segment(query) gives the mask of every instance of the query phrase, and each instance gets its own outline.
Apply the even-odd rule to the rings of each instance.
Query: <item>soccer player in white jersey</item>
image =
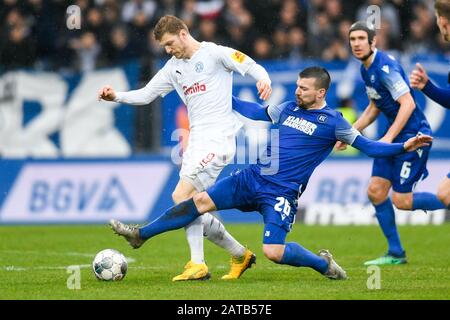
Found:
[[[111,86],[104,86],[99,92],[99,99],[136,105],[146,105],[159,96],[163,97],[175,89],[187,107],[190,126],[190,135],[187,149],[183,156],[180,179],[172,195],[173,200],[177,204],[187,199],[213,185],[221,171],[233,159],[236,148],[235,136],[240,127],[240,123],[232,112],[232,81],[233,71],[255,78],[260,99],[267,100],[272,92],[270,79],[266,70],[249,57],[236,50],[209,42],[199,42],[191,36],[185,23],[176,17],[167,15],[159,20],[154,29],[154,37],[172,58],[157,73],[144,88],[126,92],[115,92]],[[226,280],[239,278],[243,272],[255,262],[256,256],[234,239],[225,229],[221,222],[212,215],[208,214],[199,218],[185,228],[191,252],[191,259],[186,265],[183,273],[173,278],[173,281],[209,279],[210,275],[204,259],[203,242],[204,235],[217,245],[226,249],[232,255],[230,272],[221,278]],[[134,243],[133,247],[138,248],[142,243]]]

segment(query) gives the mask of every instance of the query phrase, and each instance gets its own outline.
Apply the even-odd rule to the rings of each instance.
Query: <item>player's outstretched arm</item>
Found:
[[[428,146],[431,141],[432,141],[432,137],[427,135],[419,135],[415,137],[411,138],[404,143],[387,143],[376,141],[371,140],[363,136],[357,136],[352,145],[352,146],[368,155],[368,156],[376,158],[379,157],[387,157],[394,156],[406,152],[410,152],[415,150],[421,147]]]
[[[254,120],[267,121],[271,122],[272,121],[267,112],[267,108],[262,105],[258,103],[242,100],[232,95],[232,106],[234,110],[238,112],[245,117]]]

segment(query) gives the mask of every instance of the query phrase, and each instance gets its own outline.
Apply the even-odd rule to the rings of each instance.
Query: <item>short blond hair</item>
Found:
[[[441,16],[447,18],[449,21],[450,19],[450,0],[436,0],[435,5],[435,9],[438,16]]]
[[[155,39],[158,41],[160,41],[164,34],[167,33],[176,35],[182,30],[186,30],[189,34],[189,31],[187,25],[180,19],[172,15],[166,15],[161,18],[160,18],[153,31]]]

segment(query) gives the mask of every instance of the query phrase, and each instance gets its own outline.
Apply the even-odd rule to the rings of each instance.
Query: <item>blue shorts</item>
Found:
[[[372,176],[381,177],[391,181],[393,190],[400,193],[408,193],[413,191],[417,182],[424,179],[428,176],[428,172],[426,165],[431,147],[432,146],[427,146],[414,151],[401,154],[393,157],[385,158],[378,158],[374,159],[372,170]]]
[[[264,236],[264,243],[280,244],[284,244],[284,240],[287,234],[291,229],[294,222],[297,209],[297,204],[298,192],[294,190],[277,185],[262,178],[256,170],[250,167],[233,173],[229,176],[220,180],[214,185],[206,190],[209,195],[215,204],[218,210],[222,210],[235,208],[245,212],[256,211],[261,213],[267,230],[271,231],[269,237]],[[270,224],[280,227],[286,232],[284,235],[280,234],[280,230],[276,230]]]

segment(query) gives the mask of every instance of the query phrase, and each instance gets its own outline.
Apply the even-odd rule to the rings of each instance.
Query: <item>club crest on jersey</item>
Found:
[[[320,114],[317,119],[319,121],[317,122],[324,123],[327,121],[327,115],[323,114]]]
[[[381,97],[377,91],[372,87],[367,87],[366,85],[366,91],[369,98],[375,100],[381,99]]]
[[[197,73],[201,73],[203,71],[204,67],[204,66],[202,62],[197,62],[195,65],[195,70]]]
[[[236,51],[233,52],[231,56],[233,60],[234,60],[239,63],[242,63],[245,59],[246,55],[241,52],[236,50]]]
[[[192,85],[193,86],[187,87],[188,86],[183,86],[184,95],[187,96],[195,93],[204,92],[206,91],[206,86],[205,84],[201,84],[197,82]]]
[[[317,125],[302,118],[300,118],[293,116],[288,116],[284,122],[283,121],[283,125],[293,128],[302,132],[308,135],[312,135],[317,127]]]

